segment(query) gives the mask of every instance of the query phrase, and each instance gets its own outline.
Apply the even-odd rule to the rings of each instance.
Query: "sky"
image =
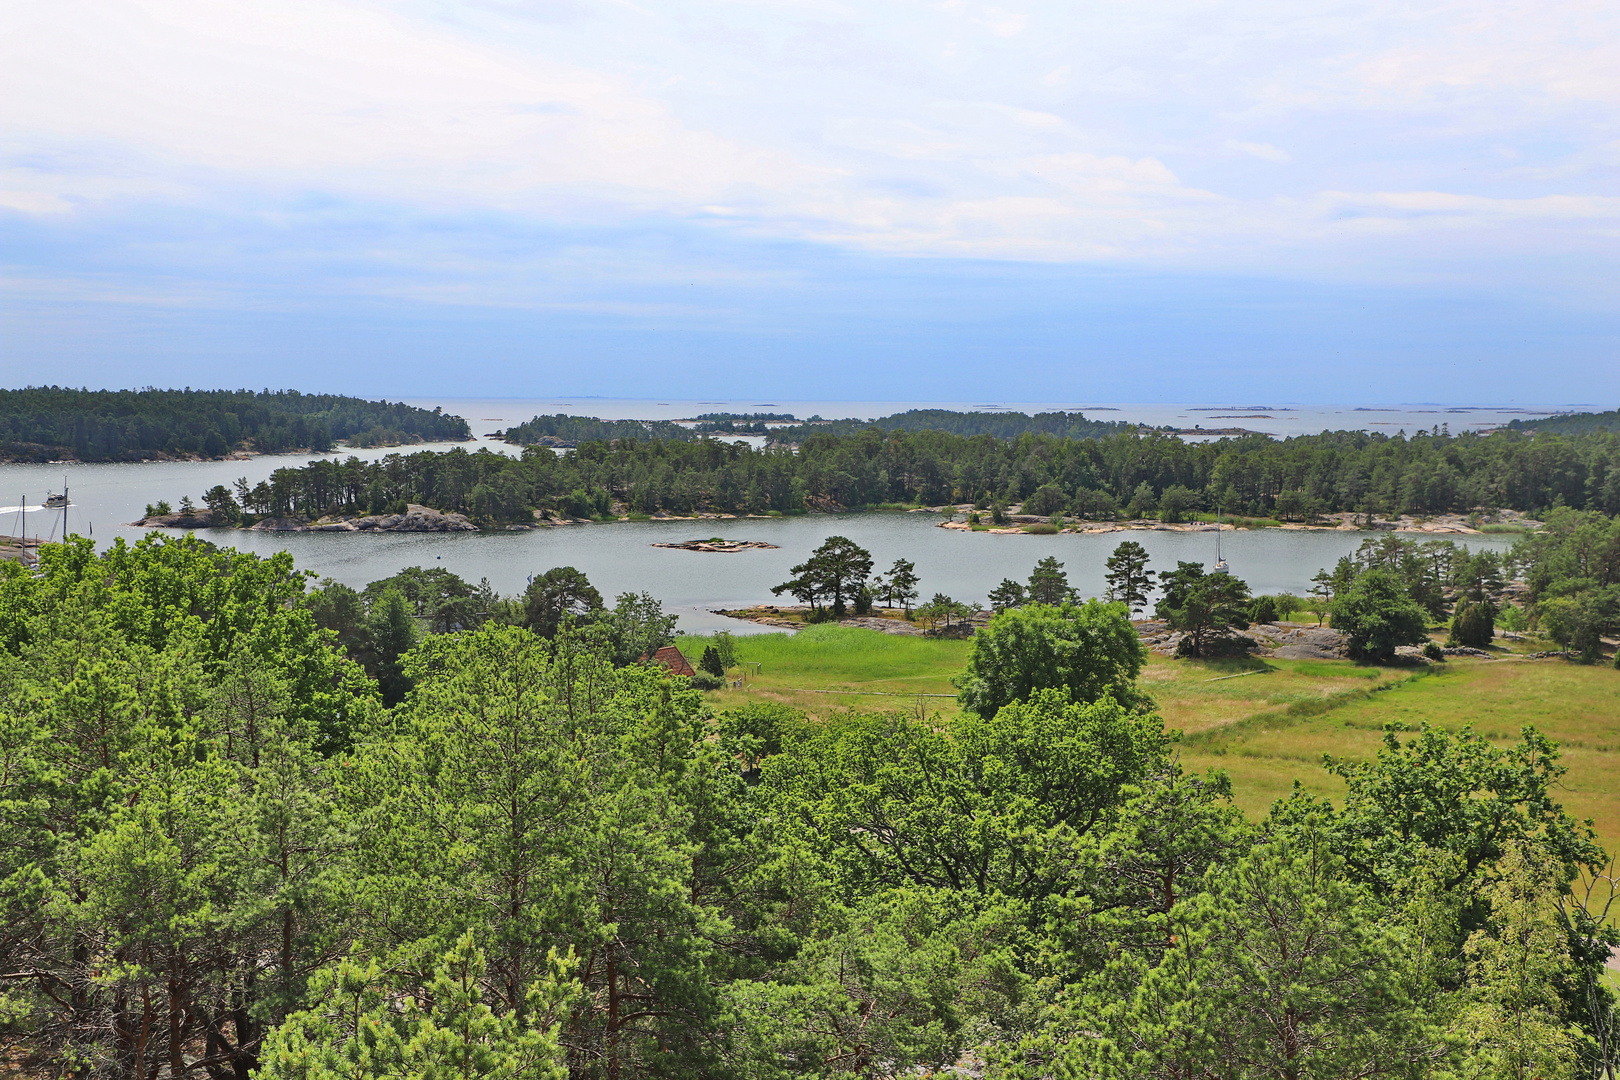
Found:
[[[1609,0],[1514,3],[1491,0],[1192,0],[831,3],[824,0],[0,0],[0,384],[269,386],[394,396],[814,397],[827,399],[1538,403],[1620,400],[1620,6]]]

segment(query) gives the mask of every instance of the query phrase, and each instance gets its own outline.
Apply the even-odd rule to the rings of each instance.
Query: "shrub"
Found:
[[[1250,608],[1250,620],[1255,623],[1275,623],[1278,618],[1277,606],[1274,598],[1268,595],[1256,597]]]
[[[1504,630],[1510,633],[1521,633],[1528,629],[1529,623],[1528,615],[1522,606],[1507,604],[1497,611],[1496,623]]]
[[[1489,602],[1459,603],[1452,619],[1448,644],[1479,649],[1487,647],[1492,641],[1494,630],[1494,611]]]
[[[712,646],[718,654],[723,668],[737,667],[738,661],[736,640],[730,631],[721,630],[716,632],[712,637]]]
[[[715,675],[705,670],[699,670],[689,677],[689,685],[694,689],[705,691],[717,690],[723,688],[726,684],[724,677]]]
[[[714,645],[709,645],[704,649],[699,662],[699,669],[724,681],[725,670],[719,654]]]
[[[1431,640],[1427,642],[1423,645],[1422,652],[1424,656],[1432,660],[1439,661],[1444,661],[1445,655],[1440,646]]]
[[[1279,620],[1288,620],[1293,615],[1304,608],[1304,601],[1298,596],[1284,591],[1271,597]]]

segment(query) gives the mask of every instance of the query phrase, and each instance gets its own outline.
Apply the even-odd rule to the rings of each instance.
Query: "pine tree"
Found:
[[[722,679],[725,677],[725,670],[718,651],[712,644],[705,647],[700,660],[699,666],[702,670]]]
[[[997,613],[1023,606],[1027,598],[1027,591],[1024,585],[1005,577],[1000,584],[990,592],[989,599],[992,610]]]
[[[366,627],[366,667],[377,680],[385,703],[393,706],[403,699],[410,686],[410,680],[404,673],[402,658],[416,643],[418,634],[410,604],[400,590],[389,587],[371,608]]]
[[[1030,603],[1057,605],[1072,600],[1073,596],[1063,564],[1049,555],[1037,563],[1030,578],[1028,587]]]
[[[1120,544],[1106,563],[1107,599],[1125,603],[1128,609],[1134,613],[1146,608],[1148,591],[1153,587],[1154,572],[1148,569],[1148,555],[1144,548],[1136,541],[1127,541]]]

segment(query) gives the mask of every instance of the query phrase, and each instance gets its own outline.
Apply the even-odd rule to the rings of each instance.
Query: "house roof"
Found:
[[[652,659],[665,665],[676,675],[689,676],[695,674],[695,669],[676,646],[670,645],[658,649]]]

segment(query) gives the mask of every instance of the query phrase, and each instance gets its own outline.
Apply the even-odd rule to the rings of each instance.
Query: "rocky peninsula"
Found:
[[[328,516],[312,520],[294,517],[263,518],[246,527],[251,531],[272,532],[395,532],[425,533],[481,531],[466,516],[458,513],[446,513],[418,504],[408,504],[404,513],[369,515],[354,517]],[[190,514],[149,515],[131,524],[138,527],[193,529],[233,527],[235,523],[216,519],[208,510],[197,510]]]

